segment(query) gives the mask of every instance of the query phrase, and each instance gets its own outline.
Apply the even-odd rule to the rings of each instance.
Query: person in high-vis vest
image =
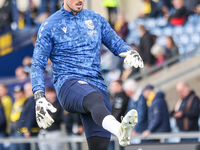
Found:
[[[6,133],[9,134],[10,119],[10,115],[12,107],[12,99],[8,94],[8,87],[7,89],[6,85],[2,84],[0,84],[0,97],[2,104],[4,112],[6,119]]]
[[[22,87],[18,85],[16,85],[13,90],[14,102],[10,116],[11,123],[10,124],[10,132],[9,137],[16,138],[20,138],[22,136],[20,131],[19,126],[21,121],[20,118],[23,108],[24,105],[27,99],[25,96],[24,92],[23,87]],[[10,146],[10,150],[21,150],[20,148],[20,144],[14,143],[13,142]]]
[[[119,6],[120,2],[120,0],[103,0],[103,6],[107,8],[108,14],[108,18],[109,16],[108,21],[110,23],[111,27],[114,27],[114,24],[116,20],[117,16],[117,7]]]
[[[25,83],[23,87],[24,87],[24,93],[27,99],[24,104],[23,107],[20,117],[19,121],[19,129],[21,133],[21,136],[27,138],[32,137],[36,137],[38,134],[40,129],[39,128],[36,122],[36,120],[35,115],[36,117],[35,110],[35,103],[32,91],[32,87],[30,82],[26,82],[28,83]],[[20,147],[20,150],[30,150],[31,148],[30,143],[21,143],[19,147]]]

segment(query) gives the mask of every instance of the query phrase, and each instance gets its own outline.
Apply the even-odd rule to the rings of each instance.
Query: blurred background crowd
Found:
[[[199,131],[200,125],[199,121],[200,105],[199,97],[200,95],[200,70],[199,58],[200,46],[200,0],[140,0],[134,1],[134,5],[140,3],[139,11],[133,14],[125,12],[126,9],[121,8],[124,4],[126,0],[101,0],[103,10],[98,13],[107,13],[106,18],[115,32],[134,49],[138,51],[143,59],[145,65],[144,69],[131,68],[123,63],[123,60],[114,56],[103,44],[101,48],[101,61],[102,72],[109,91],[113,115],[120,121],[127,111],[135,108],[138,112],[138,123],[132,132],[132,137],[141,133],[142,140],[132,140],[131,144],[138,143],[159,142],[159,140],[144,140],[150,133],[171,132],[178,132]],[[45,76],[45,82],[46,86],[45,93],[47,100],[55,106],[58,111],[50,114],[55,121],[53,125],[46,129],[39,129],[35,120],[35,105],[29,76],[32,62],[32,55],[37,36],[37,31],[43,21],[52,14],[62,7],[62,0],[1,0],[0,3],[0,96],[0,138],[10,137],[8,138],[35,137],[49,139],[84,134],[84,132],[79,115],[70,113],[63,110],[59,104],[53,86],[53,72],[50,60],[48,61]],[[26,143],[16,144],[12,143],[10,144],[0,144],[0,150],[8,149],[13,150],[29,150],[31,145]],[[59,150],[63,149],[62,143],[50,143],[40,142],[37,147],[41,150]],[[166,141],[170,143],[189,142],[198,142],[199,138],[189,138],[185,139],[177,138],[171,138]],[[79,150],[82,148],[80,143],[68,143],[68,150]],[[86,8],[91,9],[91,3],[95,4],[94,0],[86,0],[87,4]],[[125,19],[132,15],[136,16],[135,19]],[[109,149],[112,150],[114,146],[111,141]]]

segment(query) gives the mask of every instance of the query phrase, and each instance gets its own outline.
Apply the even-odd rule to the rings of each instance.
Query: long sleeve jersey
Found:
[[[100,58],[100,50],[102,42],[114,55],[119,56],[119,53],[124,52],[132,48],[124,42],[115,32],[110,26],[106,19],[101,16],[93,11],[91,11],[84,9],[79,13],[75,15],[70,11],[68,11],[62,8],[45,20],[39,29],[35,48],[34,50],[32,67],[31,76],[31,80],[33,88],[33,93],[39,90],[44,91],[45,87],[44,82],[44,75],[46,64],[49,57],[53,66],[54,84],[55,88],[58,96],[61,87],[65,81],[69,78],[79,78],[82,80],[94,85],[103,90],[107,90],[103,77],[101,73]]]

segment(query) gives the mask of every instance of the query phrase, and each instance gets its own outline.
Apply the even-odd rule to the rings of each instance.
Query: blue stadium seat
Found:
[[[179,53],[180,55],[185,53],[186,51],[186,47],[182,46],[180,47],[179,47],[178,51],[179,49]]]
[[[188,23],[184,25],[184,32],[188,34],[192,34],[195,33],[195,28],[194,24],[190,23]]]
[[[156,28],[151,29],[151,33],[154,35],[159,36],[161,36],[163,33],[160,27],[156,27]]]
[[[195,27],[195,32],[200,33],[200,22],[198,22]]]
[[[188,34],[182,34],[180,37],[180,43],[184,45],[186,45],[190,43],[190,38]]]
[[[128,23],[128,28],[130,31],[136,29],[137,28],[137,24],[134,22],[136,21],[132,21]]]
[[[191,43],[196,44],[194,45],[199,45],[200,43],[200,33],[195,33],[191,35]]]
[[[181,26],[175,26],[177,27],[173,27],[173,34],[180,35],[184,33],[184,28]]]
[[[173,28],[171,26],[167,26],[162,29],[164,30],[162,30],[164,35],[168,36],[172,36],[173,32]]]
[[[166,26],[168,23],[167,19],[166,19],[163,17],[158,17],[156,20],[156,25],[162,27]]]
[[[156,26],[156,22],[154,18],[148,18],[150,19],[146,19],[145,23],[145,27],[146,26],[150,29],[157,27]]]
[[[195,49],[197,46],[193,44],[190,44],[186,46],[186,52],[189,52]]]
[[[161,37],[157,37],[156,43],[160,45],[161,46],[165,46],[166,42],[165,38],[167,37],[164,36],[159,36]]]
[[[192,14],[188,16],[187,22],[189,22],[195,24],[197,23],[199,19],[199,15],[195,14]]]

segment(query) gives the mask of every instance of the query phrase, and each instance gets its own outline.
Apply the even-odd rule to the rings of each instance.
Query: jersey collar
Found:
[[[64,2],[62,5],[61,11],[63,15],[71,18],[74,18],[75,16],[72,12],[73,11],[68,11],[65,9],[64,9],[63,5],[64,7]],[[80,18],[83,13],[83,8],[81,12],[76,14],[76,19],[77,18]]]

